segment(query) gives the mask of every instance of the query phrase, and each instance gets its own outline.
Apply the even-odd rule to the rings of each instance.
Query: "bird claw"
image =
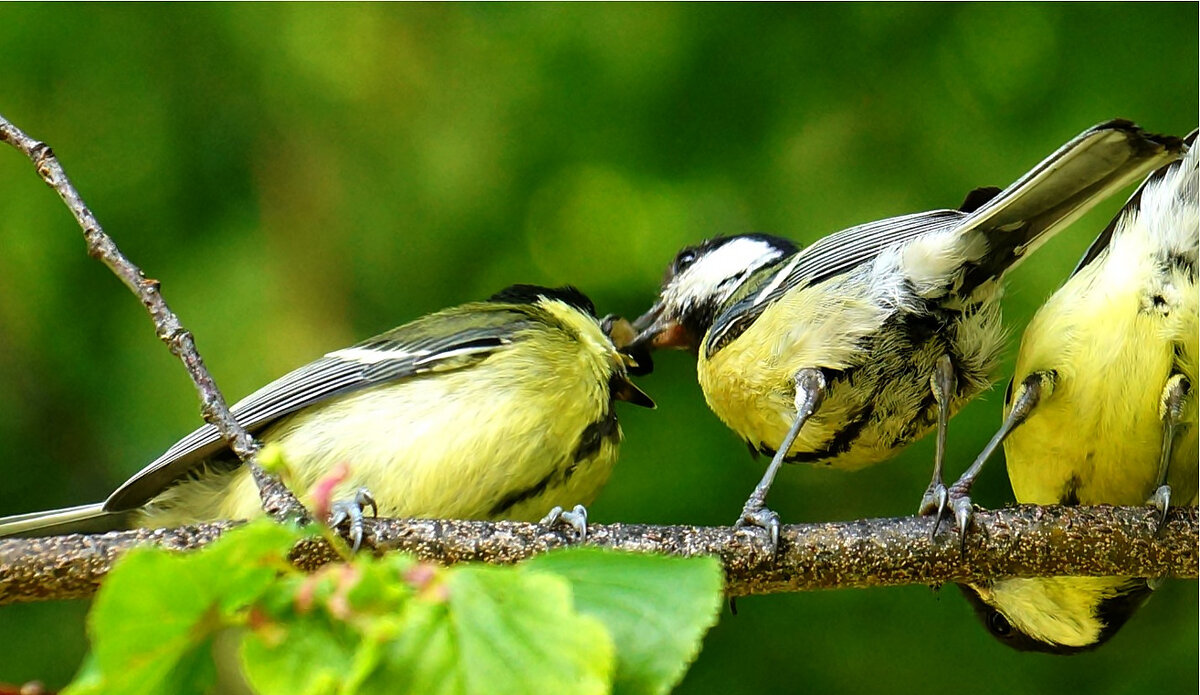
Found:
[[[965,555],[965,548],[968,531],[974,516],[973,504],[970,498],[967,494],[963,493],[956,495],[952,489],[950,495],[950,505],[954,513],[960,538],[960,554]]]
[[[918,516],[934,516],[934,522],[930,537],[931,541],[935,539],[948,502],[948,491],[944,484],[939,481],[930,484],[923,496],[918,511]]]
[[[540,520],[539,524],[552,527],[557,526],[565,526],[575,531],[575,542],[581,542],[585,540],[588,532],[587,523],[587,509],[582,505],[575,505],[571,511],[566,511],[560,506],[556,506],[544,517]]]
[[[336,528],[348,522],[349,526],[348,535],[352,545],[352,551],[357,552],[361,546],[365,531],[364,526],[365,510],[370,507],[373,517],[378,517],[378,509],[376,501],[371,493],[366,487],[358,489],[351,500],[336,500],[331,504],[329,524],[330,528]]]
[[[735,527],[742,528],[753,526],[764,529],[768,532],[770,541],[770,551],[772,555],[777,551],[780,532],[780,519],[777,513],[760,505],[747,504],[744,508],[741,516],[735,523]]]
[[[1159,510],[1160,512],[1155,531],[1155,536],[1161,536],[1162,532],[1164,528],[1169,508],[1171,496],[1171,488],[1168,484],[1163,484],[1155,491],[1147,501],[1147,504]]]

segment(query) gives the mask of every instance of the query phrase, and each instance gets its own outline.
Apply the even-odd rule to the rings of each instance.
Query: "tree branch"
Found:
[[[1156,510],[1142,507],[1018,507],[978,512],[964,555],[960,556],[957,533],[947,532],[930,541],[931,518],[913,517],[785,526],[776,558],[768,554],[763,533],[729,527],[654,526],[626,524],[592,525],[585,545],[682,556],[715,555],[724,563],[728,596],[826,589],[966,582],[1012,576],[1104,575],[1197,578],[1200,517],[1196,508],[1172,508],[1160,538],[1155,536]],[[132,548],[144,545],[191,551],[206,545],[237,524],[221,522],[174,529],[138,530],[87,536],[75,535],[33,539],[0,539],[0,604],[91,596],[116,559]],[[537,524],[419,519],[368,519],[368,536],[376,550],[410,552],[427,561],[448,564],[472,561],[506,565],[572,543],[564,533]],[[292,553],[295,564],[310,570],[337,559],[333,549],[318,539],[300,544]]]
[[[725,527],[663,527],[620,524],[592,526],[586,545],[687,556],[716,555],[724,562],[729,596],[820,589],[962,582],[1008,576],[1105,575],[1197,577],[1197,509],[1173,509],[1161,537],[1154,537],[1156,511],[1144,508],[1020,507],[978,514],[965,554],[960,556],[956,534],[949,532],[930,542],[930,518],[905,518],[788,526],[783,529],[778,555],[768,553],[762,533]],[[204,420],[217,428],[238,457],[250,465],[268,513],[275,518],[307,516],[294,495],[252,461],[258,445],[234,419],[196,349],[193,338],[162,298],[159,281],[146,277],[107,236],[66,175],[50,147],[29,137],[0,115],[0,138],[28,156],[41,178],[59,194],[83,231],[89,254],[109,267],[147,308],[160,338],[184,365],[200,393]],[[34,539],[0,539],[0,604],[90,596],[116,560],[133,547],[156,546],[186,551],[204,547],[236,524],[220,522],[176,529],[138,530],[90,536],[74,535]],[[505,565],[571,542],[563,534],[540,525],[505,522],[368,519],[368,529],[377,550],[403,550],[443,565],[471,560]],[[292,553],[297,565],[308,570],[337,559],[336,553],[322,540],[302,542]]]
[[[230,413],[223,397],[197,350],[193,337],[166,303],[161,294],[159,281],[148,277],[120,251],[113,240],[108,236],[71,182],[49,146],[30,137],[0,114],[0,142],[6,142],[27,156],[44,182],[57,192],[83,231],[88,254],[108,267],[138,298],[149,313],[159,337],[173,354],[182,361],[200,396],[202,418],[216,428],[238,457],[249,465],[260,492],[264,510],[274,518],[307,518],[304,508],[290,491],[274,476],[267,473],[252,460],[259,446],[247,431],[239,425]]]

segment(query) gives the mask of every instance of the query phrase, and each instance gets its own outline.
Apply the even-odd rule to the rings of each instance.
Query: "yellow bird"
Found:
[[[1192,148],[1184,158],[1151,174],[1122,210],[1094,242],[1069,280],[1041,308],[1025,330],[1000,430],[959,484],[967,486],[993,451],[1003,442],[1010,481],[1018,503],[1156,505],[1165,514],[1170,501],[1197,505],[1198,447],[1196,386],[1200,313],[1197,265],[1200,248],[1200,170],[1193,131],[1186,141]],[[1094,648],[1111,638],[1154,589],[1155,580],[1126,577],[1010,578],[963,588],[992,634],[1016,648],[1066,653]]]
[[[988,386],[1004,340],[999,308],[1003,274],[1058,231],[1101,200],[1183,153],[1179,139],[1147,134],[1128,121],[1111,121],[1092,128],[1073,139],[1005,190],[980,189],[970,194],[960,210],[938,210],[872,222],[832,234],[801,250],[787,240],[762,234],[717,238],[682,251],[668,270],[658,302],[636,322],[638,346],[690,348],[698,352],[698,378],[710,408],[755,450],[774,455],[764,477],[747,502],[738,523],[765,527],[776,540],[780,520],[765,504],[766,493],[783,461],[854,469],[880,462],[937,426],[939,433],[934,475],[920,510],[940,515],[947,504],[970,507],[968,498],[951,498],[941,479],[946,422],[968,401]]]
[[[653,408],[653,402],[627,378],[631,360],[616,349],[595,315],[591,301],[576,289],[515,285],[484,301],[436,312],[354,346],[331,353],[275,381],[232,406],[234,417],[264,442],[277,444],[295,476],[292,486],[304,491],[344,462],[350,477],[338,487],[341,494],[367,489],[371,495],[357,497],[386,516],[537,520],[552,507],[590,503],[608,478],[616,460],[621,433],[612,403],[618,399]],[[52,532],[104,517],[133,515],[135,525],[157,527],[220,519],[244,519],[261,514],[258,492],[247,468],[239,464],[213,426],[204,425],[179,441],[101,503],[0,519],[0,536]],[[340,506],[361,537],[361,504]]]

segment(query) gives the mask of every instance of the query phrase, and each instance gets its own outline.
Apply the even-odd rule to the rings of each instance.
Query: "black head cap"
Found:
[[[1103,644],[1119,631],[1129,619],[1148,599],[1153,591],[1149,583],[1141,579],[1133,579],[1128,589],[1117,595],[1102,601],[1097,608],[1097,614],[1105,626],[1102,630],[1095,646]]]
[[[579,290],[572,286],[565,286],[554,288],[525,284],[514,284],[490,296],[488,302],[497,302],[521,304],[533,304],[542,299],[557,300],[575,308],[593,317],[597,317],[593,302]]]

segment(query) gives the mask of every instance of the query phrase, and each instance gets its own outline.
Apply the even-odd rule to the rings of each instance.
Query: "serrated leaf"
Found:
[[[418,598],[409,601],[403,612],[379,636],[378,670],[361,679],[352,693],[364,695],[389,694],[422,695],[496,695],[569,692],[573,695],[597,695],[610,692],[614,645],[600,621],[577,613],[572,604],[569,588],[564,580],[551,574],[526,572],[519,568],[468,566],[445,571],[445,600]]]
[[[334,566],[307,582],[305,608],[299,611],[295,598],[306,582],[282,582],[259,603],[268,613],[248,635],[241,655],[248,680],[262,695],[291,693],[354,695],[493,695],[564,692],[580,695],[609,693],[614,659],[611,638],[599,620],[579,614],[573,607],[568,582],[552,574],[528,572],[520,568],[459,567],[447,570],[425,566],[410,574],[402,572],[415,566],[415,562],[360,558],[352,569]],[[330,600],[339,594],[351,597],[350,604],[331,611]],[[347,577],[354,577],[353,587],[337,585]]]
[[[297,538],[296,531],[265,521],[232,530],[209,547],[186,555],[155,548],[133,550],[117,563],[98,592],[88,623],[92,640],[93,668],[80,673],[77,692],[134,693],[199,693],[211,686],[214,671],[209,653],[209,640],[215,631],[231,623],[233,613],[255,598],[275,579],[282,556]]]
[[[401,579],[402,571],[416,563],[411,558],[393,557],[381,560],[362,555],[350,564],[338,563],[325,566],[310,576],[289,576],[278,582],[261,598],[241,649],[242,667],[248,681],[262,695],[303,693],[309,695],[356,692],[356,684],[377,669],[381,658],[378,640],[392,637],[395,633],[382,630],[401,611],[413,592]]]
[[[511,568],[472,566],[456,569],[448,580],[452,623],[459,649],[459,668],[463,669],[467,694],[512,694],[570,692],[574,695],[597,695],[610,692],[614,661],[614,645],[608,632],[599,620],[575,612],[568,584],[559,577]]]
[[[571,583],[576,608],[581,612],[598,618],[606,625],[617,647],[617,668],[613,692],[638,695],[665,693],[677,684],[699,652],[703,635],[716,623],[721,605],[722,576],[719,563],[714,557],[680,558],[615,552],[592,548],[578,548],[545,554],[524,563],[529,569],[557,574]]]

